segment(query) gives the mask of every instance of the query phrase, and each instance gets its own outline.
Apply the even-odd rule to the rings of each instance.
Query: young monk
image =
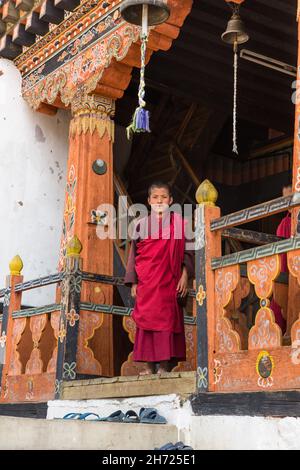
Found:
[[[289,210],[280,223],[275,234],[279,237],[286,238],[291,238],[291,214]],[[279,305],[273,299],[270,306],[270,307],[274,314],[276,322],[281,328],[284,335],[286,328],[286,321],[282,315],[282,311]],[[281,272],[288,272],[287,261],[287,254],[283,254],[280,256],[281,260]],[[282,190],[282,196],[285,197],[292,195],[293,191],[291,185],[285,185]]]
[[[155,364],[159,363],[157,373],[161,374],[169,370],[170,360],[184,361],[186,356],[183,311],[179,301],[187,295],[188,278],[193,276],[194,267],[192,251],[186,251],[185,229],[185,222],[179,214],[170,212],[170,206],[173,202],[169,185],[159,182],[154,182],[148,190],[148,202],[151,207],[151,215],[139,221],[136,228],[138,238],[132,241],[125,279],[125,284],[131,286],[132,297],[136,299],[133,315],[136,325],[136,333],[133,357],[135,361],[146,362],[146,368],[141,375],[155,373]]]

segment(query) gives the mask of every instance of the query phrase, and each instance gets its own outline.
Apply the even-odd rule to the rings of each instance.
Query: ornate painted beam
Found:
[[[138,27],[125,23],[121,17],[119,8],[122,1],[116,1],[110,4],[91,0],[80,6],[64,21],[52,30],[46,37],[41,39],[17,59],[16,64],[23,75],[23,96],[34,109],[38,109],[42,102],[53,105],[58,96],[66,107],[71,103],[79,86],[85,94],[93,92],[114,99],[121,98],[130,81],[132,66],[140,66],[140,56],[139,41],[140,31]],[[156,27],[151,31],[148,44],[147,61],[153,52],[159,50],[167,50],[171,47],[173,39],[178,37],[182,25],[192,6],[192,0],[168,0],[172,13],[167,23]],[[47,14],[53,13],[54,17],[59,9],[55,7],[53,1],[48,0],[41,7],[40,19],[50,19],[43,12],[47,5]],[[25,30],[29,31],[28,23]],[[36,32],[31,28],[30,32]]]

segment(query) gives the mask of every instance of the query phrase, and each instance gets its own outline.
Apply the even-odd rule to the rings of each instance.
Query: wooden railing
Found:
[[[81,245],[76,237],[70,243],[64,271],[29,281],[24,282],[21,275],[22,263],[20,259],[14,261],[11,273],[7,278],[7,288],[0,290],[0,296],[3,300],[3,313],[0,317],[0,372],[1,388],[0,403],[29,402],[41,402],[61,397],[62,382],[101,376],[101,357],[98,357],[95,345],[97,329],[102,325],[95,327],[93,320],[93,313],[123,317],[123,325],[129,339],[128,343],[133,345],[135,333],[135,325],[131,317],[132,308],[127,306],[109,305],[105,302],[97,304],[89,302],[82,298],[82,284],[87,283],[106,284],[117,286],[124,286],[123,278],[86,272],[81,269],[82,261],[80,257]],[[174,371],[196,370],[195,290],[190,290],[189,295],[193,303],[193,315],[186,315],[184,320],[185,324],[187,351],[187,361],[178,364]],[[52,304],[34,308],[21,308],[23,292],[51,285],[57,285],[56,301]],[[122,362],[121,375],[135,375],[145,366],[133,362],[131,345],[129,356]],[[95,370],[94,374],[81,374],[82,370]],[[115,355],[121,354],[119,345],[115,344]]]
[[[232,227],[292,209],[300,206],[299,193],[288,197],[281,198],[222,217],[218,208],[203,204],[199,205],[197,211],[196,243],[197,277],[196,282],[198,294],[197,316],[198,352],[198,392],[221,392],[266,391],[294,389],[300,388],[300,311],[299,307],[300,291],[300,237],[297,233],[292,238],[284,239],[254,232],[245,231]],[[226,237],[231,236],[258,246],[221,257],[221,237],[225,231]],[[287,329],[284,335],[274,316],[275,301],[287,323]],[[283,256],[287,257],[288,273],[281,272],[281,261]],[[250,305],[252,309],[251,316],[246,313]]]

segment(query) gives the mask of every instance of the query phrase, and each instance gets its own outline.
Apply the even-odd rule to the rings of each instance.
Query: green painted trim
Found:
[[[243,263],[270,256],[277,254],[281,254],[286,253],[290,251],[296,250],[300,248],[300,236],[292,238],[283,240],[279,242],[258,247],[253,248],[221,257],[212,259],[211,266],[213,270]]]

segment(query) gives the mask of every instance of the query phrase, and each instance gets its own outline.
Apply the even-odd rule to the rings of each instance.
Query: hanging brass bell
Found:
[[[170,14],[170,10],[168,6],[166,1],[160,0],[125,0],[123,4],[120,7],[120,11],[123,19],[129,23],[137,25],[142,27],[143,7],[144,5],[148,6],[148,26],[158,25],[164,22],[169,18]]]
[[[246,31],[245,28],[243,21],[242,21],[240,16],[238,13],[234,13],[228,23],[226,31],[222,34],[222,39],[225,43],[233,45],[236,44],[242,44],[248,41],[249,40],[249,36]]]

